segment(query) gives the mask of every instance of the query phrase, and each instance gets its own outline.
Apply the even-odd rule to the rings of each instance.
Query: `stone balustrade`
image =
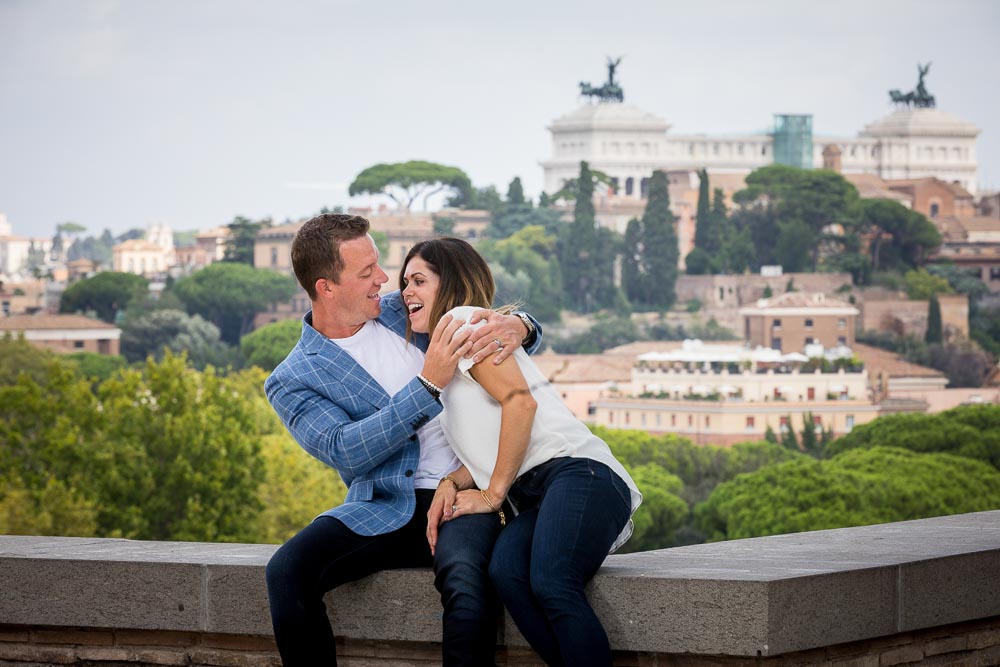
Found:
[[[611,556],[589,588],[589,597],[608,631],[619,665],[789,665],[1000,664],[1000,510],[889,524],[766,537]],[[264,566],[276,547],[263,545],[147,542],[114,539],[0,536],[0,667],[52,665],[279,665],[272,638],[264,586]],[[439,663],[440,607],[429,570],[386,571],[334,591],[326,598],[345,665],[426,665]],[[508,617],[498,623],[499,665],[540,665]]]

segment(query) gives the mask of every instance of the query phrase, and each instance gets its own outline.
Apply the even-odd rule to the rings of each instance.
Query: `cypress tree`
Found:
[[[929,344],[940,344],[943,340],[943,327],[941,311],[939,301],[936,294],[933,294],[930,299],[927,323],[927,329],[925,335],[925,342]]]
[[[624,241],[624,253],[622,265],[622,284],[626,297],[633,303],[641,303],[643,296],[643,287],[644,275],[642,263],[643,246],[641,222],[637,219],[633,218],[627,225]]]
[[[711,255],[715,250],[712,238],[714,231],[712,227],[714,220],[712,219],[709,201],[709,182],[707,170],[703,169],[698,172],[700,183],[696,214],[696,224],[694,242],[695,248],[700,248]]]
[[[725,252],[726,240],[732,236],[735,231],[729,223],[724,194],[721,188],[714,188],[713,193],[713,199],[710,213],[711,227],[713,235],[713,248],[710,252],[713,256],[716,266],[721,267],[725,265]]]
[[[509,185],[507,196],[507,206],[523,206],[526,202],[521,181],[519,177],[515,177]]]
[[[780,444],[787,449],[790,449],[796,451],[801,451],[797,436],[792,426],[791,415],[786,416],[787,426],[780,436]]]
[[[674,227],[676,219],[670,209],[670,200],[666,173],[655,170],[649,184],[649,196],[642,220],[642,227],[644,242],[643,262],[646,268],[642,304],[662,310],[670,309],[676,299],[675,286],[679,253],[676,233]]]
[[[806,453],[818,458],[821,450],[819,439],[817,438],[815,425],[812,412],[806,412],[803,418],[803,427],[801,433],[801,438],[799,448]]]
[[[581,162],[580,175],[578,179],[573,222],[563,228],[563,233],[560,240],[560,261],[562,268],[566,294],[570,307],[578,312],[589,312],[596,307],[593,280],[596,268],[594,264],[597,254],[597,235],[595,227],[595,212],[593,204],[593,178],[587,163]]]

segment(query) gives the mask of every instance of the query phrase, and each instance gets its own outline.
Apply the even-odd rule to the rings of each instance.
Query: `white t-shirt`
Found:
[[[622,465],[614,456],[605,442],[593,434],[586,425],[575,417],[523,348],[518,348],[512,356],[519,365],[537,405],[528,448],[517,476],[549,460],[559,457],[588,458],[605,464],[626,483],[630,490],[632,513],[639,507],[642,497],[635,483]],[[447,440],[461,461],[466,465],[479,488],[487,488],[497,460],[502,406],[471,377],[472,360],[462,358],[454,378],[444,389],[441,398],[444,409],[440,417]],[[467,321],[478,308],[463,306],[448,312],[457,320]],[[631,519],[612,546],[612,552],[620,547],[632,533],[633,527]],[[467,324],[458,331],[470,326],[476,328],[485,322],[474,325]]]
[[[423,368],[424,352],[374,320],[370,320],[352,337],[331,340],[346,352],[371,375],[390,396],[394,395],[409,383]],[[415,488],[436,489],[441,478],[457,469],[461,465],[448,444],[438,415],[416,431],[420,444],[420,455],[414,481]]]

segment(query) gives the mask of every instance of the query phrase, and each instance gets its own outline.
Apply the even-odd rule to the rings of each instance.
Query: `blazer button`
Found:
[[[414,471],[412,470],[406,470],[405,472],[405,476],[408,477],[412,477],[414,473]]]

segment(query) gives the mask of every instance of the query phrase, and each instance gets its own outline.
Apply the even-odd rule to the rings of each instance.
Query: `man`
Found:
[[[264,383],[267,397],[288,429],[305,451],[339,471],[349,489],[344,504],[325,512],[275,552],[267,568],[268,593],[276,642],[285,667],[336,665],[335,643],[322,598],[328,590],[383,569],[432,565],[444,608],[443,660],[445,665],[493,665],[496,599],[486,575],[491,548],[500,528],[497,514],[465,515],[442,525],[433,558],[426,537],[426,516],[440,483],[468,484],[468,480],[443,479],[460,467],[435,418],[442,409],[436,397],[452,377],[459,359],[471,353],[477,362],[492,355],[497,364],[527,339],[536,347],[539,333],[528,317],[483,311],[484,333],[452,337],[459,324],[443,321],[433,335],[404,340],[407,311],[397,291],[380,298],[379,292],[388,277],[378,264],[378,251],[368,233],[369,221],[357,216],[324,214],[307,221],[292,242],[292,262],[297,279],[310,297],[312,308],[304,317],[300,342]]]

